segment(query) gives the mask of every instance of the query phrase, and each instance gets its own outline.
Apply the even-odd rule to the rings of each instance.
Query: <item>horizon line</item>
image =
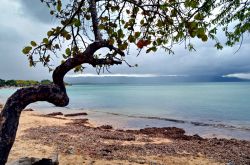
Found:
[[[188,77],[188,75],[179,75],[171,74],[167,75],[153,74],[119,74],[121,73],[115,74],[98,74],[100,75],[96,74],[88,73],[86,74],[75,74],[67,75],[65,76],[71,78],[88,77],[95,77],[99,78],[108,77],[127,77],[142,78],[146,78],[163,77]]]

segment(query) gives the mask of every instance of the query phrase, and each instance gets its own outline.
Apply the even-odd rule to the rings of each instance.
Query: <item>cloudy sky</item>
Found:
[[[221,51],[216,50],[213,46],[213,42],[204,43],[199,41],[194,41],[196,48],[196,52],[189,52],[184,49],[183,45],[178,45],[174,47],[175,55],[169,55],[165,52],[161,50],[153,54],[142,54],[138,57],[136,57],[137,53],[136,49],[132,48],[128,57],[127,55],[127,61],[131,64],[137,64],[140,66],[136,68],[130,68],[126,65],[119,66],[115,67],[110,70],[113,74],[122,75],[130,75],[133,77],[136,75],[154,76],[155,75],[182,75],[215,76],[222,76],[250,78],[250,50],[250,36],[247,34],[240,50],[235,55],[234,52],[238,49],[239,45],[232,48],[226,47]],[[34,68],[30,68],[26,56],[21,53],[22,48],[32,40],[40,41],[49,29],[56,24],[55,18],[49,16],[47,7],[40,3],[40,0],[1,0],[0,11],[1,11],[0,20],[0,78],[5,79],[35,79],[39,80],[44,79],[52,77],[51,76],[47,69],[39,65]],[[86,70],[87,75],[91,76],[95,71],[90,66]],[[222,34],[219,38],[223,40]]]

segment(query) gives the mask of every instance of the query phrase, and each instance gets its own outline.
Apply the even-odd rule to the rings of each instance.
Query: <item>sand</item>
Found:
[[[99,165],[112,164],[122,164],[126,165],[131,164],[151,164],[149,163],[166,164],[182,165],[191,164],[196,165],[206,164],[213,165],[224,164],[221,162],[208,158],[201,154],[196,156],[188,153],[183,153],[175,155],[153,155],[149,156],[137,155],[132,152],[127,160],[126,159],[120,159],[120,157],[102,157],[90,154],[90,152],[75,152],[69,153],[61,151],[58,147],[57,142],[53,143],[53,138],[51,143],[45,144],[42,139],[44,137],[40,136],[41,139],[31,138],[24,135],[30,135],[29,129],[35,128],[39,130],[40,128],[53,127],[63,127],[67,125],[73,121],[69,118],[63,119],[59,119],[51,117],[45,117],[36,112],[26,112],[26,111],[22,113],[20,123],[17,134],[16,140],[9,156],[8,162],[18,159],[22,157],[38,157],[36,158],[49,157],[58,155],[60,164],[68,164],[72,165],[89,164]],[[107,138],[103,143],[110,145],[114,144],[118,144],[122,146],[143,146],[146,144],[159,144],[163,145],[166,144],[173,143],[172,139],[156,137],[150,137],[146,142],[141,140],[143,138],[142,135],[136,135],[136,140],[129,140],[123,139],[118,141],[111,138]],[[64,132],[64,134],[73,137],[79,138],[78,136],[68,132]],[[91,129],[94,125],[89,124],[88,129]],[[115,130],[108,130],[111,131]]]

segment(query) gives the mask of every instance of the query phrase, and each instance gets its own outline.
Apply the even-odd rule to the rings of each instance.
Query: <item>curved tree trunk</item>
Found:
[[[11,148],[15,140],[17,128],[18,128],[19,120],[21,112],[28,104],[38,101],[47,101],[57,106],[65,106],[68,104],[69,100],[67,96],[66,91],[60,88],[59,86],[55,85],[42,85],[40,86],[32,87],[28,88],[24,88],[16,91],[7,101],[0,115],[0,165],[4,165],[7,161],[8,156]]]
[[[115,51],[122,56],[125,54],[116,48],[111,45],[109,45],[107,41],[99,41],[93,43],[89,45],[83,53],[79,53],[74,57],[67,60],[56,68],[53,73],[53,80],[54,84],[50,85],[43,85],[32,87],[20,89],[15,92],[7,101],[0,115],[0,165],[4,165],[7,161],[9,153],[14,143],[19,122],[20,115],[22,111],[25,107],[31,103],[38,101],[46,101],[55,105],[62,107],[68,105],[69,99],[66,92],[63,79],[66,73],[75,67],[84,63],[87,63],[95,67],[96,66],[120,64],[123,62],[112,59],[114,58],[95,59],[93,55],[99,48],[106,47]]]

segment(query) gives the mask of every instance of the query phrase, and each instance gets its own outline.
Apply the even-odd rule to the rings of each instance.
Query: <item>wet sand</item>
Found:
[[[207,164],[211,165],[224,164],[231,162],[235,164],[250,164],[250,142],[240,140],[232,139],[202,138],[197,135],[191,136],[187,136],[183,129],[171,127],[165,128],[147,128],[139,130],[116,130],[110,127],[98,127],[93,123],[85,119],[76,119],[60,116],[45,116],[37,112],[31,111],[24,111],[21,116],[20,124],[18,130],[16,140],[9,156],[9,162],[25,156],[43,158],[58,155],[60,164],[103,164],[151,164],[149,163],[178,165],[185,164]]]

